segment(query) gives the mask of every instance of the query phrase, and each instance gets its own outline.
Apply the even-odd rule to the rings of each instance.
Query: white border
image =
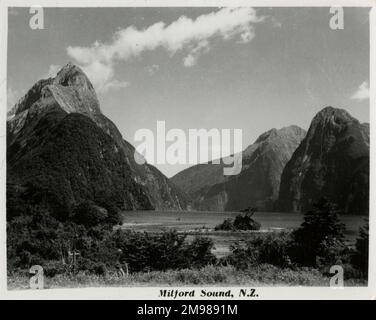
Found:
[[[340,289],[325,287],[258,287],[257,290],[260,298],[252,298],[262,300],[287,299],[301,300],[306,299],[326,299],[330,300],[349,299],[376,299],[376,221],[375,217],[376,201],[376,191],[375,187],[376,169],[374,165],[376,154],[374,140],[376,136],[375,128],[376,116],[375,104],[376,98],[375,78],[376,56],[375,52],[376,38],[376,19],[375,0],[286,0],[179,0],[89,0],[61,0],[55,1],[41,0],[37,1],[17,0],[0,0],[0,103],[1,107],[0,140],[1,153],[0,164],[1,191],[0,196],[1,209],[0,234],[0,299],[118,299],[141,300],[149,299],[154,300],[169,300],[164,298],[159,298],[159,291],[164,287],[130,287],[55,289],[7,291],[6,264],[6,221],[5,190],[6,168],[6,106],[7,36],[8,20],[7,7],[29,7],[33,5],[38,5],[46,7],[179,7],[208,7],[241,6],[266,7],[272,6],[279,7],[328,7],[332,6],[353,7],[372,7],[370,19],[370,133],[371,138],[370,159],[370,258],[368,287],[347,287]],[[187,290],[195,288],[198,293],[201,288],[216,290],[232,289],[236,293],[238,289],[243,287],[183,287]],[[178,289],[174,287],[166,287],[166,289]],[[195,299],[199,300],[201,298],[196,296]]]

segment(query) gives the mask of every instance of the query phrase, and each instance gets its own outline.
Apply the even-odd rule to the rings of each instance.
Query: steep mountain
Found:
[[[279,130],[272,129],[262,134],[255,142],[244,150],[242,156],[242,170],[238,175],[232,176],[223,176],[223,170],[224,164],[202,164],[191,167],[179,173],[172,178],[172,181],[190,196],[193,202],[194,207],[201,210],[219,210],[234,211],[243,209],[252,206],[265,211],[274,209],[274,203],[278,198],[280,179],[283,169],[297,147],[305,136],[305,131],[297,126],[290,126]]]
[[[285,211],[306,211],[314,201],[323,196],[334,202],[345,212],[359,214],[368,213],[369,193],[369,124],[362,124],[344,110],[331,107],[326,107],[315,116],[310,126],[308,133],[287,164],[282,175],[279,198],[279,209]]]
[[[83,200],[91,200],[95,202],[111,202],[120,209],[130,210],[139,209],[172,209],[179,210],[187,208],[187,201],[183,193],[160,172],[149,164],[137,165],[134,159],[134,147],[124,140],[115,125],[102,114],[94,88],[82,70],[75,65],[67,64],[55,77],[38,81],[14,107],[8,114],[7,125],[7,191],[10,198],[21,196],[35,198],[35,201],[51,202],[62,208],[66,206],[70,207]]]

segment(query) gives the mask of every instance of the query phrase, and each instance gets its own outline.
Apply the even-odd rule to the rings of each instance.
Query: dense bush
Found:
[[[59,260],[61,248],[64,244],[57,241],[58,236],[62,226],[58,221],[50,216],[43,208],[35,207],[27,207],[26,211],[28,215],[21,216],[14,218],[12,222],[7,224],[7,241],[8,261],[10,266],[23,267],[35,264],[40,264],[46,260]]]
[[[212,239],[205,237],[196,237],[185,249],[186,258],[187,258],[189,267],[200,268],[207,265],[215,264],[217,260],[215,256],[211,252],[214,247],[214,244]]]
[[[175,231],[171,231],[153,235],[146,233],[130,232],[126,232],[118,230],[112,237],[115,246],[121,250],[120,261],[123,264],[127,263],[131,271],[159,270],[176,269],[195,267],[201,267],[208,264],[216,262],[216,257],[210,252],[213,247],[213,243],[211,239],[200,237],[195,238],[191,243],[186,241],[186,236],[179,234]]]
[[[292,245],[292,241],[291,234],[286,232],[281,232],[279,233],[267,233],[255,235],[244,244],[236,243],[231,246],[231,253],[227,260],[227,262],[239,269],[246,269],[252,266],[266,263],[267,264],[271,264],[276,266],[285,267],[291,266],[291,261],[289,255],[289,251]]]
[[[157,234],[126,232],[121,230],[113,231],[113,226],[106,222],[108,212],[91,203],[86,202],[81,204],[74,209],[71,221],[61,222],[51,216],[47,210],[42,207],[36,206],[27,207],[23,215],[14,217],[7,225],[7,234],[8,266],[9,270],[22,269],[27,269],[34,264],[39,264],[46,268],[46,274],[52,276],[60,273],[84,271],[97,274],[104,275],[109,271],[124,270],[128,267],[131,272],[139,271],[190,268],[197,268],[216,262],[216,258],[211,252],[213,245],[212,240],[200,237],[188,242],[185,235],[181,235],[174,231]]]

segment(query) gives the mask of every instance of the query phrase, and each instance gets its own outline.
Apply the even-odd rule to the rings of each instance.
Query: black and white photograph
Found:
[[[6,46],[1,60],[5,73],[1,80],[5,98],[2,102],[3,118],[2,191],[5,273],[7,292],[57,292],[61,289],[101,291],[107,289],[153,288],[151,299],[242,299],[263,298],[263,288],[304,288],[340,289],[329,294],[346,294],[348,288],[364,289],[369,300],[375,274],[370,265],[370,231],[372,227],[370,124],[374,120],[371,105],[371,21],[372,3],[356,6],[305,6],[252,6],[252,0],[241,5],[191,6],[188,1],[178,6],[158,5],[105,5],[78,5],[50,4],[9,1],[1,7],[5,30],[1,30]]]

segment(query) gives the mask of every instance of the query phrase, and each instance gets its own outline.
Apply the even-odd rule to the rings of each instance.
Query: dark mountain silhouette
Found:
[[[26,197],[35,201],[52,203],[56,207],[68,209],[83,200],[90,200],[98,203],[111,202],[120,209],[130,210],[139,209],[185,209],[187,205],[186,197],[160,172],[149,164],[137,165],[134,159],[134,147],[124,140],[115,125],[102,114],[96,94],[92,85],[81,69],[69,63],[59,71],[56,77],[38,81],[14,107],[8,114],[7,129],[7,185],[8,199]]]
[[[256,207],[260,210],[273,210],[275,202],[278,199],[280,180],[281,175],[284,167],[297,147],[305,136],[305,131],[297,126],[290,126],[279,130],[275,129],[271,129],[260,136],[253,144],[249,146],[243,151],[242,168],[240,174],[233,176],[223,176],[223,170],[224,164],[202,164],[191,167],[179,173],[172,178],[172,181],[190,196],[193,202],[193,206],[201,210],[220,210],[235,211],[244,209],[250,207]]]
[[[338,205],[340,209],[347,213],[354,213],[361,214],[368,213],[369,203],[369,124],[362,124],[344,110],[331,107],[326,107],[315,116],[305,138],[295,152],[283,171],[279,197],[279,209],[285,211],[304,211],[310,208],[313,203],[323,196]]]

